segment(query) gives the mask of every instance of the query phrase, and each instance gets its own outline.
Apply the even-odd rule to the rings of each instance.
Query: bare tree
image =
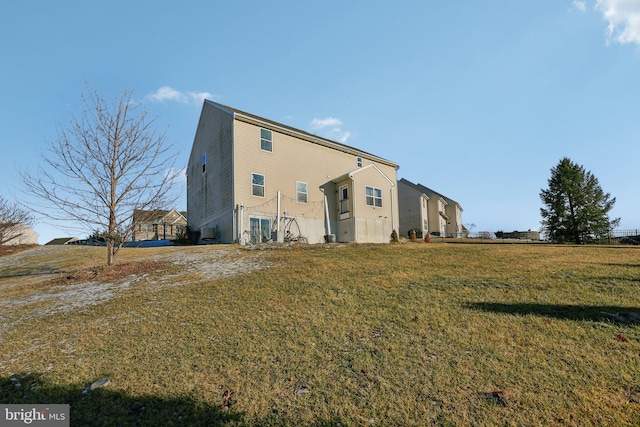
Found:
[[[133,209],[158,209],[174,203],[177,197],[171,194],[171,186],[178,174],[173,167],[175,155],[163,132],[157,132],[154,127],[155,119],[148,119],[146,111],[134,102],[132,90],[124,90],[113,102],[108,102],[92,88],[82,95],[84,109],[80,117],[74,117],[67,127],[59,127],[57,138],[48,144],[48,152],[42,156],[43,162],[36,173],[21,172],[21,177],[25,190],[40,202],[37,208],[39,213],[54,221],[73,221],[83,225],[89,230],[101,229],[105,231],[107,250],[107,265],[112,265],[123,238],[128,238],[133,230]]]
[[[23,236],[27,226],[32,225],[34,219],[32,214],[16,203],[11,203],[0,195],[0,245],[6,244]]]

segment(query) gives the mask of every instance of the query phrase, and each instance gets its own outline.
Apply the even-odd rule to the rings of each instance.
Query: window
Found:
[[[252,196],[265,197],[265,175],[252,173]]]
[[[367,186],[365,187],[366,193],[366,204],[369,206],[382,207],[382,189]]]
[[[348,186],[344,185],[345,186],[340,187],[339,192],[340,217],[340,219],[345,219],[349,218],[349,203],[348,190]]]
[[[357,167],[360,167],[360,169],[363,165],[362,159],[361,157],[357,157]]]
[[[205,173],[206,169],[206,154],[205,152],[202,156],[202,173]]]
[[[260,130],[261,140],[261,150],[265,151],[272,152],[273,144],[272,136],[272,132],[266,129],[262,129]]]
[[[300,203],[307,203],[308,201],[308,193],[307,189],[308,189],[307,183],[301,182],[296,182],[296,186],[297,202]]]

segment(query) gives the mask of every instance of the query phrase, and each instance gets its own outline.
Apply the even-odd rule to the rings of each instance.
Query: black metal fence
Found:
[[[536,232],[512,232],[508,233],[485,231],[469,233],[463,235],[449,236],[450,238],[467,239],[479,241],[510,242],[546,242],[545,236],[541,236]],[[640,245],[640,228],[636,229],[614,229],[604,235],[596,236],[583,236],[582,240],[584,244],[619,245]]]
[[[597,236],[594,238],[592,243],[600,244],[621,245],[640,245],[640,229],[617,229],[611,231],[605,235],[601,236]]]

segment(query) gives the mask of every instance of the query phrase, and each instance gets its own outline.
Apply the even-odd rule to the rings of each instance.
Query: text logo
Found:
[[[0,427],[21,426],[56,427],[69,427],[70,412],[70,406],[63,404],[48,405],[44,404],[28,405],[11,404],[7,405],[0,405]]]

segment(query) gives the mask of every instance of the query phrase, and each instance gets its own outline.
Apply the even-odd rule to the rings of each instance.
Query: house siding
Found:
[[[410,228],[418,228],[416,221],[416,214],[418,211],[418,199],[416,194],[420,192],[428,198],[427,204],[426,215],[423,208],[423,215],[428,216],[428,229],[431,234],[436,234],[443,237],[461,237],[463,232],[462,219],[462,207],[456,202],[420,184],[414,184],[404,178],[398,182],[399,194],[401,200],[400,213],[401,217],[400,222],[400,227],[403,233],[407,233]]]
[[[302,236],[310,243],[322,242],[327,232],[325,222],[325,194],[327,198],[331,234],[336,234],[338,241],[389,241],[381,235],[390,234],[393,226],[391,219],[397,220],[396,164],[349,147],[313,136],[279,124],[205,101],[188,166],[187,201],[190,227],[196,230],[204,226],[217,228],[219,242],[249,242],[252,236],[251,224],[252,218],[269,223],[272,229],[277,229],[278,198],[280,202],[280,231]],[[335,180],[358,168],[358,157],[363,169],[374,163],[379,170],[371,169],[355,179],[361,186],[353,187],[363,206],[352,206],[352,214],[359,210],[364,214],[361,230],[374,230],[356,235],[357,225],[353,216],[346,222],[339,220],[338,187]],[[384,189],[384,214],[380,215],[381,210],[365,206],[365,184]],[[252,174],[264,175],[264,196],[253,196],[252,191]],[[260,129],[269,129],[272,133],[272,151],[261,150]],[[296,182],[307,183],[307,203],[297,202]],[[201,155],[207,153],[207,171],[203,174],[201,170]],[[338,236],[337,229],[345,230],[350,222],[351,230]],[[350,179],[345,179],[352,187],[355,183]],[[380,236],[372,237],[377,232]]]
[[[409,185],[408,185],[401,180],[398,184],[399,210],[399,227],[398,232],[400,236],[407,237],[410,229],[423,229],[423,225],[421,222],[421,214],[422,192]]]
[[[194,231],[198,231],[203,227],[213,227],[222,230],[229,230],[228,226],[232,218],[234,206],[233,193],[233,171],[234,167],[233,154],[233,114],[205,102],[198,125],[187,169],[187,206],[189,227]],[[226,241],[233,238],[231,231],[226,231],[226,236],[217,237]],[[206,170],[202,171],[202,155],[206,155]]]
[[[357,156],[319,145],[278,131],[265,125],[236,120],[234,127],[235,141],[235,171],[236,177],[234,190],[237,202],[243,206],[242,233],[246,237],[248,233],[249,216],[270,218],[273,224],[276,219],[278,190],[280,192],[281,226],[287,226],[287,218],[295,217],[294,229],[290,232],[306,237],[310,243],[322,242],[326,233],[324,221],[324,196],[327,195],[330,210],[332,233],[336,228],[337,203],[336,186],[325,185],[336,177],[357,168]],[[354,209],[361,209],[366,218],[378,221],[378,214],[371,209],[364,209],[364,186],[369,185],[387,189],[385,195],[389,203],[388,188],[390,183],[377,172],[371,172],[371,179],[362,182],[361,188],[357,188],[363,206]],[[251,176],[254,172],[265,176],[265,197],[252,196]],[[262,128],[271,129],[273,139],[273,152],[267,152],[260,149],[260,132]],[[296,195],[296,182],[306,182],[308,191],[308,203],[298,203]],[[337,236],[338,241],[382,241],[383,239],[365,238],[348,232]],[[396,180],[396,171],[394,167],[377,164],[378,168],[385,171],[391,180]],[[388,209],[397,206],[397,197],[394,191],[392,205]],[[374,162],[363,157],[363,168]],[[392,218],[390,211],[386,218]]]

